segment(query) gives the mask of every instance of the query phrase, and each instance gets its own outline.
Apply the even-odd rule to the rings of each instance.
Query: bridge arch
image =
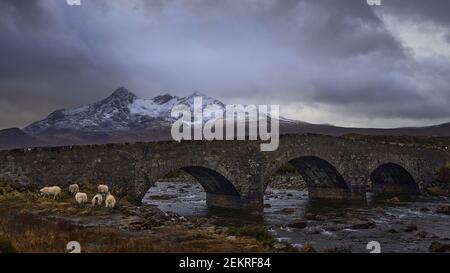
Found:
[[[288,163],[293,166],[306,182],[310,198],[315,199],[346,199],[350,193],[350,188],[349,186],[341,174],[334,165],[327,160],[317,156],[297,156],[283,162]],[[274,168],[270,170],[271,174],[270,175],[277,171],[283,164],[279,164],[275,164]],[[264,187],[267,188],[268,184],[267,182]],[[282,161],[278,162],[282,163]]]
[[[224,176],[218,172],[212,169],[204,167],[198,166],[190,166],[186,167],[179,168],[194,177],[202,185],[204,189],[207,194],[226,195],[236,196],[239,197],[239,193],[233,184]]]
[[[242,203],[240,191],[235,186],[230,178],[228,178],[227,173],[217,169],[221,169],[210,166],[191,164],[193,165],[187,164],[186,165],[172,166],[168,168],[162,168],[156,173],[149,175],[153,178],[147,180],[144,186],[144,194],[161,179],[169,173],[174,171],[181,170],[194,177],[203,188],[206,193],[208,207],[213,208],[242,209]],[[141,199],[144,197],[141,194]]]
[[[411,173],[405,168],[399,164],[390,162],[388,163],[384,163],[375,168],[370,174],[370,179],[372,183],[372,191],[375,196],[384,195],[420,195],[420,189],[418,184]]]

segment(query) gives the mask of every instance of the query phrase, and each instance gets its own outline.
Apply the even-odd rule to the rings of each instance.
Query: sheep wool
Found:
[[[116,200],[113,195],[108,195],[105,202],[107,208],[114,208],[116,204]]]
[[[97,196],[96,194],[92,200],[92,204],[94,207],[97,206],[101,206],[103,202],[103,196],[101,194],[97,194]]]
[[[109,187],[106,185],[99,185],[98,188],[98,193],[103,194],[101,195],[105,195],[109,193]]]
[[[75,195],[75,194],[79,192],[79,186],[77,184],[73,184],[69,186],[69,191],[70,193]]]
[[[88,202],[88,198],[86,193],[82,193],[80,192],[75,195],[75,199],[77,203],[79,206],[83,206]]]
[[[54,187],[45,187],[40,190],[40,194],[44,196],[44,197],[49,196],[53,196],[53,198],[54,200],[61,195],[61,188],[57,186],[52,186]]]

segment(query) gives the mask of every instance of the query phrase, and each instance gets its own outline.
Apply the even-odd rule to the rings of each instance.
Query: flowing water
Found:
[[[355,252],[368,252],[367,247],[368,243],[374,241],[380,243],[382,252],[428,252],[432,242],[450,243],[450,216],[435,213],[437,207],[450,204],[450,199],[422,197],[406,202],[392,203],[370,200],[364,204],[351,204],[320,202],[313,202],[308,199],[308,195],[306,191],[269,189],[265,197],[265,202],[268,206],[261,217],[248,217],[248,215],[228,214],[213,214],[229,224],[259,222],[263,222],[279,241],[286,241],[297,247],[301,247],[308,243],[321,250],[332,249],[340,249]],[[206,207],[206,195],[201,186],[197,184],[181,183],[157,183],[155,187],[151,188],[144,199],[144,204],[148,205],[157,206],[164,211],[171,211],[186,216],[211,216],[212,212]],[[293,228],[289,226],[300,221],[306,228]],[[417,230],[412,225],[417,226]]]

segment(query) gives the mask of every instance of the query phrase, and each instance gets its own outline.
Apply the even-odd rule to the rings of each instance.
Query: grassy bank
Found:
[[[0,188],[0,252],[39,253],[65,253],[68,242],[77,241],[81,244],[82,252],[91,253],[136,253],[161,252],[165,253],[190,252],[202,253],[233,252],[267,252],[273,250],[271,244],[250,234],[236,234],[235,238],[231,238],[226,227],[218,227],[205,218],[184,219],[173,214],[167,214],[155,208],[137,208],[123,200],[119,200],[118,207],[112,210],[104,208],[95,208],[88,206],[82,209],[76,205],[72,195],[64,194],[59,200],[45,199],[33,192],[18,192],[10,188]]]

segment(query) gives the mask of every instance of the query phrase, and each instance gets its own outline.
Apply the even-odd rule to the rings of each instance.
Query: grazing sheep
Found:
[[[78,185],[77,184],[73,184],[69,186],[69,192],[74,195],[78,193],[79,191],[80,190]]]
[[[106,196],[109,192],[109,187],[106,185],[99,185],[98,188],[98,193],[103,194],[101,195]]]
[[[101,194],[97,194],[97,196],[96,194],[92,200],[92,204],[94,207],[99,206],[101,206],[103,202],[103,196]]]
[[[86,193],[82,193],[80,192],[75,195],[75,199],[77,203],[80,207],[84,206],[88,201],[88,198]]]
[[[53,196],[53,198],[54,200],[61,195],[62,188],[61,190],[61,188],[57,186],[52,186],[54,187],[45,187],[40,190],[40,194],[45,197],[48,196]]]
[[[106,206],[106,208],[111,208],[111,209],[115,207],[116,203],[116,200],[113,195],[109,194],[106,198],[105,202]]]

